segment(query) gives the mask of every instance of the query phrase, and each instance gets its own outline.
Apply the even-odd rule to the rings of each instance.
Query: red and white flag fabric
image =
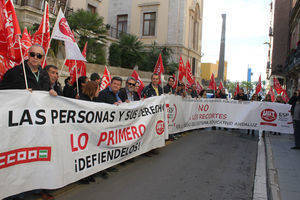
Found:
[[[138,92],[139,96],[141,96],[141,93],[145,86],[143,82],[136,71],[137,70],[133,70],[132,75],[131,75],[134,79],[135,77],[135,79],[139,84],[139,88],[137,92]]]
[[[285,103],[288,103],[289,99],[288,95],[285,89],[283,89],[282,94],[282,98]]]
[[[87,61],[81,53],[79,48],[77,44],[73,33],[70,28],[64,15],[61,9],[60,9],[55,23],[51,37],[54,39],[64,41],[65,43],[65,45],[66,59],[73,60],[78,60]]]
[[[192,73],[191,67],[189,62],[187,59],[186,68],[186,77],[188,82],[188,86],[189,84],[190,86],[195,83],[195,79]]]
[[[274,77],[273,80],[273,86],[275,90],[277,93],[277,94],[281,94],[283,90],[283,89],[281,85],[276,77]]]
[[[199,82],[197,81],[196,87],[197,85],[196,89],[198,94],[203,90],[203,88]]]
[[[224,88],[222,81],[220,81],[218,89],[221,90]]]
[[[274,102],[275,100],[275,96],[272,86],[271,86],[269,91],[268,92],[268,93],[271,97],[271,101]]]
[[[43,46],[45,53],[49,47],[50,43],[50,29],[49,12],[49,6],[47,2],[45,2],[45,7],[44,12],[41,23],[38,29],[32,36],[32,44],[39,44],[42,46]]]
[[[23,31],[22,40],[21,38],[22,50],[23,56],[26,61],[28,58],[28,53],[29,49],[32,45],[30,34],[28,32],[26,26]]]
[[[161,54],[159,54],[159,57],[156,64],[154,69],[154,73],[158,74],[159,76],[159,84],[161,84],[161,74],[165,73],[164,72],[164,68]]]
[[[103,75],[101,84],[100,89],[100,91],[104,90],[106,88],[110,85],[111,80],[111,76],[109,71],[105,65],[105,69]]]
[[[86,65],[84,61],[74,60],[66,60],[65,65],[69,67],[70,76],[73,84],[76,80],[77,74],[79,78],[81,76],[86,76]],[[86,57],[87,43],[86,43],[82,52],[82,54],[85,58]]]
[[[3,9],[0,10],[0,12],[4,15],[0,18],[4,20],[1,24],[2,28],[0,28],[1,32],[4,31],[2,35],[0,43],[4,42],[3,43],[4,47],[5,48],[0,50],[1,52],[1,56],[2,54],[5,58],[14,62],[19,63],[21,62],[20,44],[21,32],[18,21],[15,11],[14,6],[11,0],[8,0],[4,5]],[[7,53],[5,54],[3,55],[3,53]]]
[[[7,70],[15,66],[15,64],[19,64],[22,60],[20,48],[20,43],[21,33],[17,17],[14,8],[13,4],[11,0],[7,0],[6,4],[4,0],[0,0],[0,78],[1,80],[4,74],[5,74]]]
[[[178,80],[180,81],[184,80],[183,79],[186,75],[186,68],[185,68],[183,60],[181,56],[180,57],[179,65],[178,72]]]
[[[239,88],[239,83],[238,81],[234,95],[234,97],[238,94],[240,89]]]
[[[217,90],[216,84],[214,76],[214,74],[212,73],[210,81],[209,86],[208,88],[215,91]]]
[[[259,79],[256,87],[256,91],[255,94],[257,94],[261,91],[262,87],[261,82],[261,76],[260,74]]]

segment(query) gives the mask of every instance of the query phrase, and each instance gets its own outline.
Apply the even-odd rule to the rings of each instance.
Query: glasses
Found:
[[[126,83],[131,86],[135,86],[137,84],[131,83]]]
[[[42,54],[33,52],[31,52],[29,53],[30,57],[35,58],[33,57],[37,57],[39,59],[40,59],[44,56]]]

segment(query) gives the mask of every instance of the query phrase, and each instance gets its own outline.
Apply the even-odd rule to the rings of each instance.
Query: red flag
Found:
[[[105,69],[103,75],[101,84],[100,89],[100,91],[103,90],[110,85],[111,80],[111,76],[109,71],[108,70],[106,66],[105,65]]]
[[[178,72],[179,73],[178,78],[179,81],[182,81],[184,76],[186,76],[186,69],[183,62],[181,55],[180,58]]]
[[[275,100],[275,96],[272,86],[271,86],[269,91],[268,92],[268,93],[271,97],[271,101],[274,102]]]
[[[212,72],[211,79],[209,85],[209,87],[208,88],[213,90],[216,91],[217,89],[215,80],[214,75]]]
[[[261,91],[262,87],[261,82],[261,74],[259,77],[259,80],[256,87],[256,90],[255,94],[257,94]]]
[[[281,85],[277,79],[276,78],[275,76],[273,79],[273,86],[277,93],[278,94],[282,94],[280,93],[284,90],[283,89]]]
[[[49,14],[49,7],[47,2],[45,2],[45,7],[44,12],[41,23],[38,29],[34,34],[32,37],[32,43],[35,44],[39,44],[42,46],[43,46],[45,53],[49,47],[50,41],[50,31]]]
[[[27,60],[28,58],[28,53],[29,49],[32,45],[31,40],[31,38],[28,32],[26,27],[25,26],[23,33],[21,41],[22,45],[22,51],[24,59]]]
[[[190,64],[188,60],[187,59],[186,68],[186,76],[188,83],[189,87],[190,86],[195,83],[195,78],[193,76]]]
[[[234,95],[235,97],[239,92],[239,83],[237,83],[236,89]]]
[[[77,60],[66,60],[65,65],[69,67],[69,70],[72,84],[76,81],[76,77],[78,73],[79,78],[81,76],[86,76],[86,67],[85,62]],[[87,43],[86,43],[82,52],[82,54],[85,58],[86,56]],[[76,70],[77,68],[77,72]]]
[[[20,64],[21,60],[20,46],[19,44],[21,33],[17,17],[14,8],[13,3],[9,0],[6,3],[0,11],[2,16],[0,17],[2,21],[0,23],[2,27],[0,28],[1,34],[0,38],[0,43],[3,43],[3,47],[1,44],[1,48],[4,47],[0,51],[4,58],[11,60]]]
[[[201,85],[200,85],[198,81],[197,82],[197,86],[196,84],[197,88],[197,90],[196,88],[198,95],[203,89]]]
[[[142,91],[144,87],[144,83],[143,82],[140,78],[138,74],[134,69],[131,76],[134,78],[135,78],[136,81],[139,82],[139,86],[138,93],[140,97]]]
[[[159,57],[156,64],[154,69],[154,73],[158,74],[160,78],[159,83],[160,85],[161,83],[161,74],[165,73],[164,72],[164,68],[162,60],[162,57],[160,53],[159,56]]]
[[[289,99],[289,98],[285,89],[283,89],[282,94],[282,98],[285,103],[288,103]]]
[[[221,90],[224,88],[222,81],[220,81],[218,89]]]

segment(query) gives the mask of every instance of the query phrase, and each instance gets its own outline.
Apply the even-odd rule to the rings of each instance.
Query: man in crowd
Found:
[[[159,75],[155,73],[154,72],[151,76],[151,83],[144,88],[142,92],[141,96],[147,98],[154,96],[159,96],[163,93],[162,89],[159,85],[158,82],[159,84]]]
[[[244,90],[242,87],[239,91],[239,93],[235,96],[234,100],[238,100],[247,101],[248,99],[247,95],[245,93],[244,95]]]
[[[197,84],[192,84],[191,89],[192,89],[191,93],[191,97],[194,98],[198,98],[197,90],[196,85]]]
[[[41,75],[42,72],[41,63],[45,54],[44,50],[41,45],[37,44],[35,44],[30,47],[28,55],[29,55],[28,60],[24,60],[25,70],[26,76],[29,90],[47,90],[47,89],[49,85],[45,84],[41,84],[42,81],[44,83],[49,81],[49,77],[48,80],[42,80]],[[5,74],[1,83],[0,84],[0,89],[26,89],[23,67],[23,65],[21,64],[8,70]]]
[[[70,76],[66,78],[64,82],[65,82],[65,85],[63,89],[63,96],[66,97],[70,98],[74,98],[76,94],[76,92],[73,86],[72,87],[71,78]]]
[[[122,102],[126,102],[128,103],[132,101],[139,101],[140,99],[138,94],[139,93],[135,92],[136,81],[137,82],[133,77],[128,77],[126,81],[126,85],[125,88],[121,88],[119,94],[119,96],[122,101]]]
[[[49,89],[49,93],[53,96],[58,96],[56,95],[62,96],[63,94],[61,86],[59,82],[58,81],[59,76],[58,73],[58,68],[56,66],[52,65],[47,65],[44,70],[46,70],[49,76],[50,82]]]
[[[98,98],[95,100],[98,102],[106,103],[111,104],[118,105],[122,103],[122,101],[120,97],[119,96],[119,91],[122,85],[122,79],[119,77],[113,77],[111,81],[111,85],[109,86],[105,89],[100,92]]]
[[[166,94],[175,94],[175,88],[174,90],[173,86],[175,82],[175,81],[174,77],[170,76],[168,79],[168,83],[165,87],[164,85],[163,92]]]
[[[95,81],[99,86],[101,83],[101,78],[99,74],[97,73],[92,73],[90,77],[90,80],[93,81]]]

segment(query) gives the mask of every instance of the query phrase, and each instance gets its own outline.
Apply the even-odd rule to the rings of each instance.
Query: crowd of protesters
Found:
[[[22,64],[11,69],[6,72],[0,84],[0,89],[27,89],[30,91],[37,90],[48,91],[51,96],[61,96],[78,99],[86,101],[98,102],[116,105],[123,103],[127,103],[155,96],[159,96],[163,94],[172,94],[190,98],[207,98],[207,91],[205,88],[198,92],[195,83],[188,87],[184,82],[176,82],[174,77],[169,77],[166,85],[162,88],[159,83],[160,79],[158,74],[153,73],[151,77],[151,83],[144,88],[140,94],[138,93],[139,83],[134,77],[128,77],[125,83],[125,87],[122,89],[122,78],[118,77],[113,77],[108,87],[100,91],[101,79],[100,75],[96,73],[91,74],[90,78],[83,76],[79,77],[77,82],[72,83],[70,76],[65,79],[65,84],[63,90],[58,80],[59,76],[57,67],[53,65],[47,65],[43,70],[41,66],[45,53],[41,45],[36,44],[30,47],[28,60],[24,61],[25,73],[25,77]],[[289,103],[292,104],[292,111],[294,118],[298,123],[295,126],[299,133],[299,124],[300,118],[299,113],[300,107],[300,103],[299,91],[290,99]],[[235,100],[244,101],[262,101],[261,97],[254,93],[250,99],[241,87],[238,93],[234,97]],[[227,99],[228,98],[224,88],[216,91],[213,95],[214,98]],[[42,195],[42,199],[54,199],[46,190],[35,190],[34,192]],[[113,172],[118,170],[112,167],[99,173],[104,178],[108,178],[108,172]],[[95,181],[94,175],[90,176],[79,181],[85,184]],[[296,140],[295,150],[300,148],[299,136],[295,134]],[[281,103],[285,103],[280,95],[276,97],[276,102]],[[271,97],[268,93],[263,101],[267,102],[271,102]],[[22,193],[9,199],[23,199]],[[158,153],[155,149],[145,155],[150,156]],[[172,140],[176,139],[182,135],[176,134],[170,138]],[[27,79],[27,88],[24,80]],[[250,130],[247,131],[249,135]],[[126,162],[133,162],[133,160]]]

